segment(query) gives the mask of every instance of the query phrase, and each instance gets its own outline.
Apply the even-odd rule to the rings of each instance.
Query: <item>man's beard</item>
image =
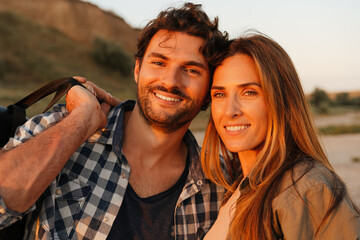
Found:
[[[152,85],[142,88],[138,86],[137,95],[139,110],[140,114],[144,119],[146,123],[155,129],[162,132],[166,133],[170,133],[174,132],[179,129],[193,120],[193,119],[199,112],[201,107],[204,103],[204,101],[200,102],[200,103],[193,99],[192,99],[176,87],[174,88],[168,89],[162,86],[150,86]],[[153,93],[155,89],[165,92],[177,95],[183,99],[182,101],[188,102],[188,104],[184,105],[173,113],[167,113],[165,109],[163,112],[156,112],[152,109],[151,102],[147,98],[147,94]]]

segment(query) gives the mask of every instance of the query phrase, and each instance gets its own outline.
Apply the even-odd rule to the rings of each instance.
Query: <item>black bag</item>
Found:
[[[44,86],[22,99],[14,104],[8,106],[7,108],[0,106],[0,147],[2,147],[6,144],[10,137],[14,136],[15,131],[18,126],[23,124],[27,120],[26,115],[26,110],[27,108],[43,98],[57,91],[52,101],[48,105],[43,112],[45,112],[52,106],[73,86],[77,85],[81,85],[78,81],[71,77],[66,78],[58,79],[50,82]]]
[[[55,92],[56,92],[52,100],[48,105],[43,112],[45,112],[52,106],[72,87],[76,85],[81,85],[78,81],[71,77],[59,79],[50,82],[44,86],[27,96],[21,100],[7,107],[7,108],[0,106],[0,148],[2,148],[8,141],[10,137],[14,136],[15,131],[18,126],[24,124],[27,119],[26,116],[26,110],[27,108],[43,98]],[[26,216],[23,219],[15,223],[4,229],[0,230],[0,240],[12,240],[23,239],[25,228]]]

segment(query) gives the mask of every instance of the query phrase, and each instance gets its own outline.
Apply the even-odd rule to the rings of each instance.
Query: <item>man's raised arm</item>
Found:
[[[91,83],[86,83],[89,90],[89,86],[94,89],[93,94],[80,86],[76,86],[70,89],[66,98],[69,114],[54,125],[50,127],[24,143],[10,150],[0,150],[0,198],[4,201],[6,208],[18,212],[24,212],[30,208],[55,178],[61,170],[67,161],[81,144],[99,129],[105,127],[106,123],[106,117],[110,108],[109,102],[113,105],[117,104],[118,100],[114,98],[103,90]],[[100,100],[105,101],[100,105],[94,95],[97,95]],[[30,132],[35,130],[30,129]]]

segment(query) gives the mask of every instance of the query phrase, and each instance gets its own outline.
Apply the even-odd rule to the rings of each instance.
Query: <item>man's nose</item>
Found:
[[[184,80],[181,73],[181,69],[179,67],[173,66],[175,67],[170,67],[165,73],[162,79],[162,83],[166,86],[176,86],[178,87],[184,84]]]

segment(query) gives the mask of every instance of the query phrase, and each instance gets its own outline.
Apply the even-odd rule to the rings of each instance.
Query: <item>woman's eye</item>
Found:
[[[244,95],[247,96],[252,96],[257,95],[257,92],[252,90],[249,90],[245,91]]]
[[[211,96],[213,96],[213,98],[221,98],[225,96],[225,94],[221,93],[215,93]]]

